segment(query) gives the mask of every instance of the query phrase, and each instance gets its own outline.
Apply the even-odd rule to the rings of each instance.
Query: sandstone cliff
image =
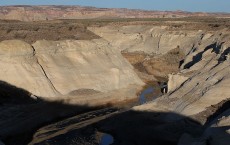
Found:
[[[66,95],[79,89],[90,89],[102,92],[106,92],[128,87],[130,85],[143,85],[142,81],[137,76],[133,71],[132,67],[122,56],[119,51],[110,46],[106,41],[99,39],[95,40],[89,41],[82,40],[76,41],[65,40],[67,41],[38,41],[32,45],[32,46],[24,42],[17,40],[4,41],[0,43],[1,65],[1,81],[4,81],[14,85],[17,87],[22,88],[30,92],[34,95],[48,98],[51,97],[59,97],[62,95]]]

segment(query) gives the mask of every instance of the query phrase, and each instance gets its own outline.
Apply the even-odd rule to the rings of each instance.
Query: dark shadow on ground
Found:
[[[200,138],[203,134],[206,128],[197,122],[190,118],[173,113],[154,112],[132,111],[127,111],[125,112],[121,112],[113,115],[95,123],[86,126],[82,126],[82,122],[78,122],[66,124],[68,121],[68,119],[59,122],[55,124],[52,124],[41,129],[40,134],[37,134],[37,140],[42,138],[47,137],[46,139],[36,143],[33,145],[65,145],[69,144],[80,145],[100,145],[100,132],[111,134],[114,138],[114,143],[111,145],[177,145],[183,134],[189,134],[193,138]],[[206,138],[207,145],[213,141],[208,137]],[[188,141],[188,145],[194,143],[197,140],[192,140],[193,142]],[[52,132],[46,132],[47,129],[52,129]],[[214,130],[219,129],[217,128],[213,128]],[[226,144],[219,144],[222,145],[228,145]],[[227,133],[226,136],[230,136]],[[65,124],[65,126],[62,125]]]
[[[114,145],[176,145],[181,137],[184,133],[192,134],[194,136],[200,136],[203,132],[203,127],[197,122],[187,117],[179,115],[174,113],[152,112],[126,111],[118,113],[99,121],[86,126],[82,126],[82,124],[76,121],[75,123],[68,121],[68,119],[62,121],[55,124],[52,124],[41,129],[39,134],[36,135],[37,138],[34,137],[35,145],[67,145],[71,144],[78,145],[99,145],[100,137],[98,140],[98,132],[103,132],[111,134],[115,139]],[[172,121],[166,119],[169,118],[172,116],[177,119]],[[36,142],[36,140],[40,140],[40,142]],[[75,118],[76,120],[79,118]]]
[[[171,112],[152,112],[117,109],[109,107],[106,109],[93,108],[88,106],[72,105],[63,104],[62,102],[49,102],[42,100],[31,100],[30,93],[22,89],[15,87],[4,82],[1,83],[4,89],[4,94],[0,92],[0,98],[5,97],[2,102],[0,108],[1,109],[0,116],[0,139],[8,145],[27,145],[30,141],[30,145],[72,145],[70,144],[79,145],[99,145],[100,137],[99,132],[105,132],[111,134],[115,139],[113,145],[176,145],[183,134],[185,133],[189,134],[193,137],[199,137],[203,134],[205,127],[194,120],[188,117]],[[19,100],[19,104],[12,100]],[[3,95],[7,93],[9,98]],[[220,108],[220,112],[223,112],[223,108]],[[217,112],[214,116],[218,116],[218,109]],[[17,94],[21,94],[18,99]],[[23,98],[26,103],[23,104]],[[56,122],[56,121],[61,120],[63,121]]]
[[[218,64],[224,62],[226,59],[227,61],[227,57],[230,53],[230,47],[228,48],[223,52],[218,60]]]
[[[207,125],[213,121],[214,119],[227,110],[230,109],[230,99],[222,101],[225,103],[221,103],[221,104],[217,110],[210,116],[208,117],[206,122],[205,125]]]
[[[112,117],[102,121],[96,125],[98,129],[111,134],[115,137],[115,141],[113,145],[177,145],[178,142],[181,136],[185,133],[191,134],[195,136],[201,135],[204,129],[201,124],[187,117],[177,114],[173,113],[153,112],[128,111]],[[172,120],[168,118],[175,118]]]
[[[92,107],[76,105],[68,105],[61,102],[52,102],[46,101],[42,99],[36,98],[31,98],[31,93],[25,90],[12,85],[4,81],[0,81],[0,139],[7,145],[24,145],[28,143],[32,138],[33,133],[39,128],[43,126],[64,118],[68,117],[85,112],[98,109],[105,106],[96,107]]]
[[[23,89],[17,88],[17,87],[10,84],[6,82],[2,81],[0,81],[0,104],[27,104],[36,103],[36,101],[32,98],[30,97],[31,93]]]

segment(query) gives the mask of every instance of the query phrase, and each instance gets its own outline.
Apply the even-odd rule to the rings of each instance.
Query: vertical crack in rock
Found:
[[[56,92],[59,94],[61,94],[55,87],[54,85],[46,73],[43,67],[39,62],[38,58],[34,55],[36,55],[36,52],[33,46],[32,45],[33,51],[33,56],[36,57],[36,61],[37,63],[40,67],[44,75],[51,85],[52,87],[55,91]]]
[[[38,64],[41,68],[45,76],[50,83],[52,87],[56,92],[60,94],[60,93],[55,87],[52,82],[47,75],[44,69],[40,63],[39,62],[37,58],[37,62]]]
[[[159,36],[158,47],[158,53],[160,49],[160,44],[162,35]]]

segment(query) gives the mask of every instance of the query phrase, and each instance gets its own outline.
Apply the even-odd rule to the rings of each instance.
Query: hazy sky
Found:
[[[193,11],[214,12],[230,12],[230,0],[0,0],[0,5],[72,5],[93,6],[98,7],[119,8],[129,8],[138,9],[157,10],[178,10]]]

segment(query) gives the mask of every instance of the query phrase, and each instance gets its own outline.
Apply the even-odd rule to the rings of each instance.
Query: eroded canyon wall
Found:
[[[200,30],[179,30],[181,29],[175,30],[171,30],[170,27],[166,26],[161,26],[141,25],[134,25],[130,26],[113,26],[97,27],[89,28],[89,30],[93,32],[108,41],[113,46],[122,51],[133,52],[144,52],[148,54],[154,53],[155,54],[163,54],[179,46],[186,53],[198,42],[200,41],[202,36],[204,32]]]
[[[4,41],[0,43],[1,59],[1,80],[26,90],[37,96],[46,97],[55,97],[68,94],[79,89],[91,89],[102,92],[106,92],[123,88],[136,84],[141,86],[143,83],[134,72],[132,67],[122,56],[119,51],[113,48],[104,40],[97,39],[97,40],[88,41],[82,40],[74,41],[70,40],[62,41],[38,41],[31,46],[23,41],[15,40]]]
[[[181,65],[179,74],[170,75],[169,82],[170,91],[168,94],[164,95],[153,102],[142,106],[135,107],[134,110],[142,110],[166,112],[172,112],[184,115],[190,117],[204,125],[206,130],[202,136],[198,138],[186,135],[182,136],[180,145],[186,144],[201,143],[208,142],[216,145],[220,144],[227,145],[229,142],[229,127],[225,127],[229,125],[229,105],[230,93],[229,89],[230,79],[230,63],[229,59],[230,47],[230,34],[229,30],[225,29],[220,31],[202,32],[202,36],[191,48],[186,48],[185,52],[187,52],[182,64]],[[169,115],[163,119],[170,121],[180,120],[182,118],[178,118],[174,115]],[[224,125],[221,123],[224,122]]]

